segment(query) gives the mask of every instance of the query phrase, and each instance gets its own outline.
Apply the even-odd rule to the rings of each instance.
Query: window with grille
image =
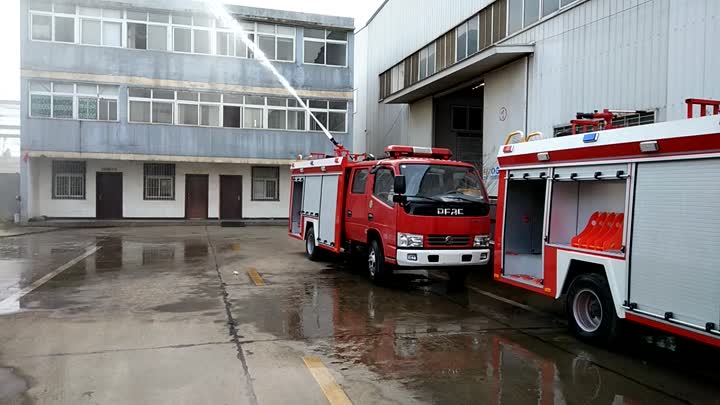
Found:
[[[29,110],[31,118],[54,118],[88,120],[117,121],[117,114],[118,86],[101,85],[85,83],[74,83],[39,81],[34,80],[29,83],[29,95],[30,103]]]
[[[175,200],[175,164],[170,164],[146,163],[144,166],[144,200]]]
[[[85,183],[86,167],[85,162],[79,161],[52,161],[52,176],[53,182],[52,187],[53,199],[74,199],[85,200]]]
[[[279,167],[252,167],[252,200],[257,201],[279,201]]]

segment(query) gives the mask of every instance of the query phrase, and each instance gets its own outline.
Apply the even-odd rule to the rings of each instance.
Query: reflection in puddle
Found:
[[[208,245],[206,242],[198,241],[185,241],[184,246],[184,258],[187,259],[207,257],[208,253]]]
[[[164,245],[153,245],[143,244],[142,249],[142,265],[150,265],[166,263],[174,261],[176,247],[172,246]]]
[[[105,237],[97,238],[96,244],[101,248],[95,255],[95,267],[96,271],[100,272],[116,270],[120,270],[123,265],[123,243],[121,238],[112,236],[107,236]]]
[[[235,314],[240,325],[251,324],[260,332],[312,342],[312,350],[335,360],[339,366],[350,369],[359,364],[376,374],[378,379],[397,381],[412,390],[417,398],[435,403],[550,404],[631,404],[637,401],[667,402],[667,397],[620,375],[599,367],[587,355],[576,356],[475,312],[464,309],[446,299],[419,289],[408,291],[404,289],[380,288],[340,276],[312,282],[288,289],[267,290],[262,294],[250,294],[235,305],[242,310]],[[553,325],[545,333],[562,335],[566,332],[555,332]],[[468,296],[465,301],[476,300]]]
[[[24,379],[17,375],[14,369],[0,367],[0,403],[5,404],[19,404],[28,403],[25,393],[29,389],[28,384]]]

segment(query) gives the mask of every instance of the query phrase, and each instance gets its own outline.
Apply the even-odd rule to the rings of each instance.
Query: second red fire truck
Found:
[[[500,166],[495,241],[494,276],[496,280],[554,298],[567,297],[567,322],[577,335],[593,340],[610,341],[618,339],[623,319],[720,347],[720,189],[716,180],[720,175],[720,115],[707,116],[707,107],[720,114],[720,102],[689,99],[688,118],[692,118],[692,109],[701,107],[701,117],[690,119],[588,133],[564,137],[505,145],[497,156]]]
[[[351,252],[367,261],[368,274],[371,280],[379,281],[391,274],[394,268],[445,269],[453,282],[463,281],[469,267],[488,264],[490,256],[489,234],[490,226],[488,197],[480,176],[473,165],[451,160],[451,153],[448,149],[401,146],[393,145],[386,148],[386,159],[371,160],[365,155],[353,155],[338,146],[336,156],[297,161],[291,165],[292,179],[289,230],[290,236],[305,241],[306,251],[310,259],[315,260],[324,252]]]

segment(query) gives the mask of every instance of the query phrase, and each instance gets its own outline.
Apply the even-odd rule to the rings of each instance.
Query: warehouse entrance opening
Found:
[[[484,83],[476,83],[453,92],[435,98],[434,107],[434,146],[452,149],[455,158],[475,165],[478,169],[482,171],[483,157],[483,107]]]

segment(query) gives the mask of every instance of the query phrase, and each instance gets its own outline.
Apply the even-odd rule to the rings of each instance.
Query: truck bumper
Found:
[[[398,249],[396,253],[397,264],[406,267],[429,267],[462,266],[484,265],[488,263],[490,256],[490,249],[468,249],[458,250],[454,249],[432,250],[426,250]]]

